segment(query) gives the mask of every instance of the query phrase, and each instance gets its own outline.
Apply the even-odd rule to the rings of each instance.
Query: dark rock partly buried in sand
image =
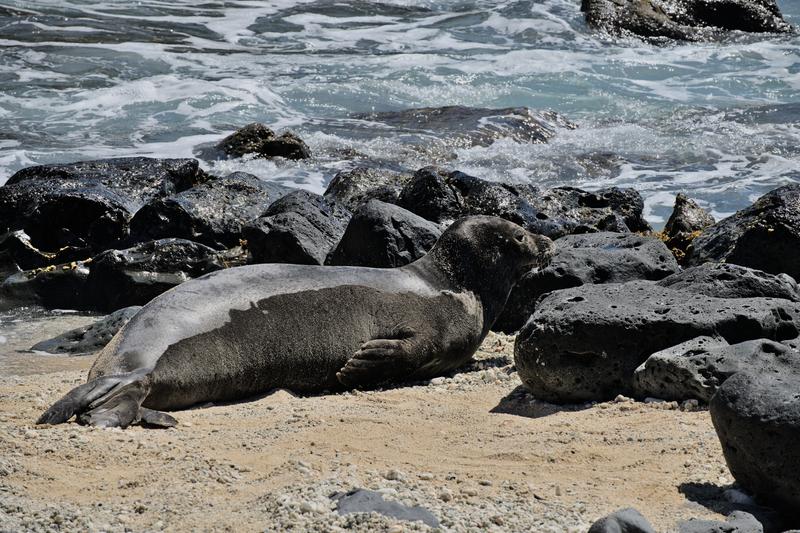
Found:
[[[619,394],[631,394],[634,370],[653,353],[696,337],[719,335],[731,343],[764,338],[778,341],[795,338],[800,330],[800,304],[785,300],[765,298],[733,299],[720,299],[663,288],[651,282],[636,281],[622,284],[590,285],[550,293],[538,302],[536,311],[517,337],[515,348],[515,361],[521,380],[537,398],[558,403],[609,399]]]
[[[728,263],[707,263],[698,266],[689,268],[665,278],[658,282],[658,286],[720,298],[739,298],[762,297],[782,298],[794,301],[800,301],[800,288],[793,278],[785,274],[769,274],[762,271]]]
[[[43,251],[54,252],[64,247],[89,248],[96,252],[117,244],[128,236],[128,223],[133,214],[147,202],[185,190],[204,180],[205,176],[194,159],[154,159],[137,157],[80,162],[71,164],[29,167],[14,174],[0,190],[0,232],[22,229],[30,236],[33,246]]]
[[[252,255],[253,262],[260,263],[323,264],[327,256],[340,240],[351,217],[351,213],[328,198],[305,191],[298,190],[274,202],[261,217],[243,228],[243,236]]]
[[[420,521],[432,528],[439,528],[439,522],[429,510],[419,506],[410,507],[394,501],[385,501],[382,493],[364,489],[356,489],[345,494],[339,494],[332,496],[337,502],[337,512],[341,515],[356,513],[377,513],[388,517],[406,521]]]
[[[691,520],[679,523],[679,533],[764,533],[764,527],[753,515],[742,511],[735,511],[728,515],[725,522],[706,520]]]
[[[354,210],[369,200],[375,199],[394,204],[397,203],[401,192],[406,183],[412,179],[410,175],[395,172],[388,170],[363,167],[358,167],[351,170],[343,171],[336,174],[327,187],[324,196],[332,199],[347,209]]]
[[[792,371],[762,372],[743,371],[728,379],[713,397],[710,406],[711,417],[721,443],[724,455],[729,468],[737,482],[748,491],[755,493],[759,500],[779,510],[793,527],[798,525],[798,510],[800,506],[800,402],[800,356],[797,356]]]
[[[119,310],[89,325],[69,331],[54,338],[40,342],[33,346],[30,350],[56,354],[65,353],[75,355],[91,353],[101,350],[141,307],[139,306],[131,306]]]
[[[398,206],[371,199],[355,211],[338,245],[328,256],[327,264],[392,268],[405,265],[423,256],[435,243],[443,231],[438,226]]]
[[[714,218],[704,209],[684,194],[680,193],[676,196],[674,208],[672,213],[666,224],[662,234],[668,246],[679,261],[683,262],[690,244],[701,232],[715,223]]]
[[[617,511],[596,521],[590,528],[588,533],[656,533],[652,526],[640,512],[632,508],[625,508]]]
[[[248,154],[253,154],[257,157],[265,158],[282,157],[288,159],[305,159],[311,157],[310,150],[304,141],[292,133],[288,132],[278,136],[270,129],[259,123],[251,123],[241,128],[218,143],[216,149],[230,157],[241,157]]]
[[[724,339],[704,336],[696,338],[653,354],[634,372],[634,389],[638,397],[651,397],[678,401],[694,399],[707,403],[720,386],[729,378],[740,371],[765,372],[779,371],[800,363],[800,354],[789,346],[767,339],[760,339],[729,345]]]
[[[210,179],[204,183],[182,192],[150,202],[137,212],[130,223],[132,239],[143,241],[170,237],[187,239],[218,249],[226,249],[239,245],[242,227],[258,218],[272,203],[292,190],[276,183],[266,182],[250,174],[238,172],[221,178]]]
[[[759,198],[754,204],[719,222],[705,231],[692,242],[688,257],[688,265],[696,265],[708,262],[726,262],[745,266],[776,274],[785,272],[796,279],[800,278],[800,194],[800,184],[791,184],[776,189]]]
[[[130,249],[118,250],[108,250],[92,259],[90,273],[87,280],[87,299],[94,301],[94,308],[106,311],[111,311],[133,305],[143,305],[167,290],[185,281],[225,267],[223,256],[216,251],[204,245],[183,239],[163,239],[140,244]]]
[[[587,284],[620,283],[636,280],[659,280],[677,272],[680,268],[663,242],[656,238],[630,234],[603,232],[590,234],[566,236],[556,240],[556,251],[550,263],[547,267],[526,274],[513,289],[503,312],[493,327],[495,331],[513,332],[522,327],[534,311],[536,300],[542,295],[553,291]]]
[[[545,143],[554,136],[559,128],[574,129],[576,126],[557,113],[546,111],[535,111],[524,107],[496,109],[474,108],[461,106],[448,106],[435,108],[421,108],[398,111],[380,112],[355,115],[355,118],[384,123],[409,135],[417,134],[423,138],[430,135],[456,146],[490,145],[497,139],[506,138],[522,143]]]
[[[545,191],[529,185],[511,185],[486,181],[457,171],[449,172],[433,167],[426,167],[417,171],[411,180],[403,189],[398,200],[397,204],[433,222],[448,222],[463,216],[478,215],[488,215],[497,216],[514,222],[533,232],[554,238],[568,234],[604,231],[645,231],[651,228],[642,218],[643,202],[639,194],[632,190],[612,188],[594,192],[589,192],[573,188],[557,188]]]
[[[728,31],[783,33],[792,31],[792,27],[783,18],[775,0],[583,0],[581,9],[585,14],[589,26],[615,36],[637,36],[655,40],[672,39],[696,41],[718,38]]]

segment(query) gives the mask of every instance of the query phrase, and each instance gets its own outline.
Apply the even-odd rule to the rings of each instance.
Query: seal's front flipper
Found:
[[[139,412],[141,425],[147,427],[168,428],[177,426],[178,424],[177,420],[169,414],[142,407]]]
[[[411,338],[403,339],[377,339],[366,342],[361,347],[347,362],[344,367],[336,374],[338,381],[349,388],[372,386],[401,377],[406,377],[415,370],[413,360],[410,356]]]
[[[78,422],[82,424],[101,427],[119,427],[124,429],[130,425],[139,421],[141,405],[150,391],[149,379],[143,378],[134,380],[115,388],[104,396],[96,400],[89,406],[89,410],[78,415]]]

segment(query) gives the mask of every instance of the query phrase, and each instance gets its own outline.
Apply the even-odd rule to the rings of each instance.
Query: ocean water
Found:
[[[664,47],[595,35],[586,28],[577,0],[437,1],[232,0],[203,2],[145,0],[134,2],[100,0],[74,1],[0,1],[0,184],[20,168],[35,164],[117,156],[192,157],[241,125],[255,121],[299,133],[317,157],[305,162],[275,162],[260,160],[203,161],[204,168],[219,173],[240,170],[321,193],[334,173],[367,160],[409,170],[436,162],[486,179],[593,188],[612,185],[635,187],[646,198],[647,218],[658,227],[669,214],[675,193],[685,191],[721,217],[740,209],[768,190],[785,183],[800,181],[800,36],[732,35],[722,43],[676,44]],[[360,118],[358,114],[447,105],[486,107],[524,106],[557,111],[578,125],[575,130],[561,129],[549,144],[530,145],[503,138],[486,147],[451,144],[431,133],[431,149],[423,149],[400,128]],[[789,21],[800,25],[800,1],[778,0]]]

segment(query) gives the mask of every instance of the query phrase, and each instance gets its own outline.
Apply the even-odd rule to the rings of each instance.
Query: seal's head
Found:
[[[446,230],[426,257],[431,261],[456,284],[473,291],[482,292],[481,288],[508,293],[521,276],[533,268],[547,265],[555,249],[554,244],[549,238],[531,233],[516,224],[498,217],[488,216],[473,216],[459,219]]]

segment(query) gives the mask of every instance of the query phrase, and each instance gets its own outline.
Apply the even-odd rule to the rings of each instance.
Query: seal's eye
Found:
[[[516,241],[521,243],[524,242],[524,234],[520,233],[519,233],[514,236]]]

